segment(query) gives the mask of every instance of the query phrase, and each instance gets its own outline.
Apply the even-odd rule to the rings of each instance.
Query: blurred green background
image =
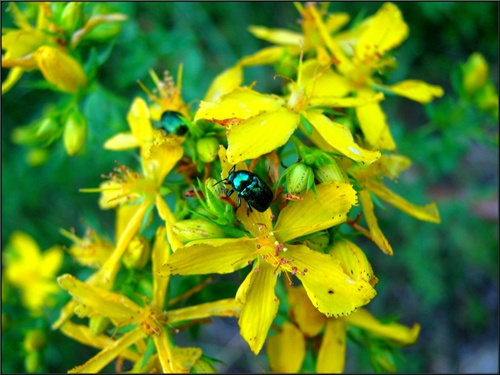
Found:
[[[358,243],[365,251],[379,279],[378,295],[367,308],[377,316],[399,316],[402,323],[410,325],[417,321],[423,327],[417,344],[402,350],[404,357],[398,360],[398,370],[408,372],[498,372],[498,124],[496,119],[461,99],[457,85],[461,65],[473,51],[482,53],[490,65],[490,77],[498,91],[498,2],[411,2],[397,4],[410,28],[409,39],[394,53],[400,66],[389,76],[392,82],[408,79],[419,79],[444,87],[445,96],[425,106],[399,97],[389,97],[383,104],[400,153],[411,158],[414,164],[394,186],[394,190],[415,204],[437,203],[443,222],[439,225],[418,221],[389,206],[386,211],[377,209],[380,225],[394,249],[394,257],[387,257],[371,243]],[[130,2],[100,4],[128,16],[109,58],[98,72],[102,87],[86,99],[83,110],[89,121],[89,135],[84,152],[75,157],[68,157],[60,140],[51,146],[51,156],[45,165],[33,168],[26,163],[28,149],[14,144],[10,139],[13,129],[41,117],[46,104],[55,101],[57,93],[30,89],[30,82],[40,78],[40,73],[26,74],[16,86],[2,98],[2,250],[15,229],[25,231],[37,240],[43,250],[57,243],[70,244],[59,234],[59,228],[74,228],[81,235],[84,221],[113,239],[114,215],[97,207],[98,194],[79,193],[79,188],[99,186],[101,174],[111,171],[117,158],[123,164],[134,165],[134,154],[103,151],[102,144],[111,136],[128,128],[124,117],[134,96],[143,95],[136,80],[153,87],[147,72],[169,70],[176,77],[179,64],[184,64],[183,95],[186,102],[193,101],[193,108],[204,95],[212,79],[243,56],[254,52],[268,44],[253,37],[246,29],[250,24],[299,30],[298,14],[292,3],[239,3]],[[236,321],[217,319],[211,326],[202,329],[202,347],[207,354],[226,361],[219,371],[240,372],[264,372],[268,367],[264,358],[250,353],[238,333]],[[16,308],[7,304],[16,296],[11,292],[3,300],[2,312],[9,318],[2,324],[2,372],[24,372],[22,353],[23,322],[16,321]],[[45,372],[64,372],[98,352],[78,344],[58,332],[51,332]],[[257,89],[270,92],[278,86],[271,67],[248,68],[245,83],[257,82]],[[383,3],[331,3],[329,11],[347,11],[353,18],[374,14]],[[345,372],[371,372],[367,353],[349,345]],[[6,13],[7,3],[2,3],[2,27],[12,26],[10,15]],[[71,272],[73,266],[68,258],[64,269]],[[2,68],[2,81],[8,71]]]

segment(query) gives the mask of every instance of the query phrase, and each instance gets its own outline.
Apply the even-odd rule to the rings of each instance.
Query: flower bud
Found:
[[[211,363],[206,360],[202,357],[201,356],[194,364],[192,368],[193,372],[194,373],[198,374],[217,373],[216,369],[213,367]]]
[[[141,236],[142,237],[135,237],[130,243],[123,257],[123,262],[128,269],[133,269],[131,268],[139,269],[145,266],[149,259],[150,251],[150,247],[149,242],[146,238]]]
[[[89,325],[90,333],[94,336],[96,336],[104,332],[108,327],[110,323],[110,319],[107,317],[101,316],[97,316],[95,317],[91,317],[89,320]]]
[[[38,149],[33,149],[29,151],[26,157],[27,162],[30,166],[35,167],[45,164],[48,159],[49,155],[49,153],[47,149],[43,149],[37,148]]]
[[[315,171],[315,176],[316,180],[320,183],[332,181],[343,182],[349,182],[348,177],[346,173],[336,162],[337,161],[332,160],[332,163],[328,164],[324,164],[318,167]]]
[[[26,355],[24,359],[24,363],[26,371],[29,373],[36,373],[41,363],[40,355],[41,357],[41,355],[39,351],[31,351],[26,354]]]
[[[200,160],[205,163],[209,163],[215,160],[218,156],[219,144],[218,140],[214,137],[206,137],[198,139],[196,144],[196,148],[197,154]]]
[[[286,175],[286,183],[288,192],[295,195],[301,192],[310,188],[314,182],[314,177],[313,173],[312,168],[305,164],[301,162],[292,165]]]
[[[65,7],[61,15],[61,25],[68,34],[72,34],[76,30],[81,27],[83,19],[82,2],[68,2]]]
[[[320,235],[309,238],[305,241],[305,244],[310,248],[317,251],[324,252],[328,245],[330,240],[328,234],[325,233]]]
[[[235,216],[235,212],[232,205],[220,198],[225,195],[225,190],[223,183],[215,180],[209,177],[205,182],[205,197],[208,210],[211,215],[215,217],[218,224],[225,225],[234,222]]]
[[[39,140],[48,142],[52,142],[60,133],[60,127],[59,123],[55,118],[51,117],[46,117],[36,125],[37,128],[36,135]]]
[[[472,53],[466,63],[462,66],[463,74],[463,84],[466,91],[469,95],[473,94],[485,85],[487,81],[488,77],[488,65],[481,53]]]
[[[23,344],[25,350],[29,352],[38,350],[44,347],[47,341],[46,334],[43,330],[39,329],[31,329],[26,335]]]
[[[186,242],[199,239],[210,238],[215,238],[224,237],[225,235],[224,231],[217,225],[211,222],[200,218],[195,219],[191,219],[179,221],[175,223],[173,227],[173,231],[178,237],[181,241]]]
[[[381,348],[371,348],[370,353],[371,360],[374,364],[376,368],[379,368],[379,372],[391,373],[395,373],[397,370],[394,357],[391,352],[387,349]]]
[[[87,131],[87,123],[85,118],[81,112],[77,108],[71,112],[66,121],[63,136],[64,144],[66,151],[68,155],[72,156],[76,154],[81,150],[85,143]]]
[[[87,77],[81,65],[78,61],[63,50],[55,47],[47,46],[42,46],[35,52],[34,56],[38,63],[39,68],[47,81],[51,83],[58,89],[63,92],[74,94],[82,87],[86,86],[87,82]]]

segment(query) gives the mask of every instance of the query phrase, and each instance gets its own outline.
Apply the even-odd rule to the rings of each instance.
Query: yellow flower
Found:
[[[114,246],[105,239],[100,237],[95,230],[88,226],[84,237],[80,238],[78,237],[72,232],[67,231],[63,229],[60,230],[61,234],[73,241],[73,245],[69,247],[68,251],[78,263],[96,269],[102,267],[114,249]]]
[[[228,124],[227,136],[228,140],[228,159],[231,164],[235,164],[243,160],[256,158],[273,150],[285,144],[298,126],[305,121],[314,128],[310,131],[302,127],[303,132],[307,135],[312,131],[311,139],[320,145],[317,147],[327,147],[338,151],[352,159],[364,163],[369,164],[381,157],[379,151],[370,151],[362,149],[354,140],[352,135],[348,129],[342,125],[331,120],[325,115],[320,107],[353,107],[370,103],[384,99],[381,93],[360,99],[356,98],[342,98],[330,96],[324,96],[322,92],[315,89],[316,85],[321,86],[324,80],[329,78],[323,76],[321,71],[312,76],[307,74],[310,65],[300,63],[297,83],[292,82],[290,95],[285,99],[275,95],[267,95],[259,93],[249,88],[237,88],[229,93],[222,96],[215,102],[202,101],[196,114],[194,120],[203,119]]]
[[[11,9],[14,15],[14,20],[19,29],[7,31],[2,37],[2,48],[7,51],[2,57],[2,68],[17,68],[10,71],[6,86],[2,85],[2,93],[6,93],[22,75],[25,70],[39,69],[47,81],[51,83],[61,91],[69,93],[76,93],[79,88],[86,85],[86,76],[80,63],[71,56],[64,46],[64,32],[56,23],[52,22],[54,18],[49,3],[38,3],[39,11],[36,28],[33,28],[15,4],[11,3]]]
[[[369,166],[353,165],[347,169],[356,179],[358,183],[363,189],[359,193],[361,203],[369,231],[361,228],[355,223],[355,228],[362,232],[376,244],[385,253],[392,256],[394,251],[379,227],[374,211],[374,206],[370,193],[374,194],[378,197],[409,215],[421,220],[436,223],[440,223],[440,217],[436,204],[432,203],[422,206],[414,205],[384,186],[381,180],[384,176],[393,179],[397,178],[401,172],[410,166],[411,162],[409,158],[399,155],[388,154],[383,156],[376,162]],[[349,162],[344,160],[344,163],[349,164]]]
[[[42,253],[38,245],[31,236],[22,232],[16,232],[12,235],[7,249],[3,256],[3,260],[5,267],[5,279],[14,286],[20,289],[22,298],[22,303],[33,315],[39,315],[44,307],[53,305],[54,301],[54,295],[58,293],[58,288],[55,280],[55,276],[62,264],[63,258],[63,250],[58,246],[54,246]]]
[[[294,3],[303,18],[299,21],[302,29],[302,33],[283,29],[275,29],[259,26],[250,26],[249,30],[254,36],[277,45],[278,46],[267,47],[252,55],[244,57],[240,60],[240,64],[246,66],[251,65],[270,64],[278,62],[288,55],[297,56],[303,51],[305,54],[315,50],[317,58],[324,61],[325,58],[330,59],[326,56],[325,45],[320,36],[313,17],[312,10],[318,6],[314,3],[308,3],[304,6],[299,3]],[[346,13],[333,13],[328,15],[325,25],[328,34],[332,35],[342,28],[349,20],[349,15]],[[327,3],[322,3],[322,12],[326,12]]]
[[[125,20],[125,16],[121,14],[93,15],[81,29],[75,31],[75,18],[80,19],[77,13],[81,11],[78,4],[68,3],[58,19],[52,11],[50,1],[25,5],[29,7],[38,7],[37,21],[35,28],[30,24],[28,19],[20,10],[14,2],[9,5],[13,14],[14,22],[19,29],[4,30],[2,37],[2,49],[6,51],[2,58],[2,68],[12,68],[7,78],[2,84],[2,94],[6,93],[21,77],[24,71],[39,69],[47,81],[51,83],[60,91],[73,94],[87,85],[87,78],[82,66],[72,55],[71,51],[75,49],[84,36],[99,24]],[[72,40],[68,49],[68,40]]]
[[[278,334],[270,337],[267,347],[267,352],[272,372],[299,372],[302,365],[302,360],[305,356],[305,341],[314,338],[323,332],[320,346],[317,353],[316,372],[321,373],[341,373],[344,368],[346,353],[346,335],[349,325],[357,326],[368,331],[375,336],[389,340],[398,345],[409,345],[415,343],[418,337],[420,327],[417,323],[411,328],[396,323],[382,324],[365,309],[361,308],[346,316],[329,318],[318,312],[310,302],[306,291],[302,286],[294,287],[290,286],[286,288],[290,308],[289,315],[293,323],[285,323]],[[330,252],[355,279],[364,279],[376,284],[376,279],[363,251],[350,241],[343,240],[334,245]],[[276,342],[282,342],[281,347],[276,346]]]
[[[416,80],[408,80],[391,85],[383,85],[374,78],[375,74],[386,69],[392,69],[395,64],[395,59],[387,56],[387,52],[398,46],[407,38],[409,31],[398,8],[393,3],[385,3],[375,15],[368,18],[349,31],[335,33],[349,21],[348,16],[342,13],[326,14],[325,9],[319,10],[315,4],[309,4],[304,7],[297,5],[303,17],[302,23],[303,34],[281,29],[270,29],[253,26],[249,30],[258,37],[279,45],[265,48],[253,55],[244,57],[238,64],[245,66],[251,65],[272,64],[278,62],[288,54],[298,55],[302,48],[305,53],[315,49],[317,65],[324,68],[333,62],[335,69],[328,69],[324,80],[328,91],[327,96],[340,98],[353,93],[359,100],[372,97],[378,91],[399,95],[424,104],[444,94],[440,87]],[[381,149],[393,150],[395,146],[385,115],[377,101],[363,105],[356,106],[356,114],[369,147],[376,150]]]
[[[189,372],[194,363],[202,356],[201,348],[178,348],[173,343],[165,324],[174,325],[184,321],[195,320],[213,316],[237,316],[241,308],[239,303],[232,299],[223,300],[167,311],[163,310],[166,302],[166,291],[169,279],[157,275],[161,265],[168,261],[170,250],[165,238],[166,232],[164,227],[158,227],[152,255],[153,279],[153,297],[151,302],[142,306],[122,295],[99,288],[82,282],[67,273],[58,278],[59,285],[70,293],[79,304],[74,307],[80,317],[104,317],[109,319],[116,328],[131,326],[129,330],[119,338],[108,336],[104,334],[93,336],[89,327],[66,321],[60,327],[65,334],[85,344],[101,349],[99,353],[84,364],[71,370],[71,372],[82,372],[86,373],[99,371],[118,356],[122,356],[134,362],[134,367],[138,373],[158,362],[163,372],[170,373]],[[148,353],[144,339],[149,337],[154,341],[156,353],[153,357]],[[129,350],[134,344],[138,351]],[[150,359],[145,363],[146,358]]]
[[[426,103],[444,94],[441,87],[428,84],[424,82],[415,80],[407,80],[390,86],[380,84],[373,77],[376,72],[394,64],[393,59],[386,57],[386,53],[403,42],[408,36],[408,27],[404,21],[398,8],[393,3],[385,3],[374,16],[368,18],[359,24],[354,31],[347,32],[343,35],[339,34],[334,38],[329,34],[325,24],[316,9],[312,6],[311,11],[321,37],[336,61],[335,67],[338,72],[337,83],[337,90],[342,90],[346,93],[355,92],[359,98],[372,96],[376,91],[380,90],[393,93],[421,103]],[[378,102],[356,108],[356,113],[367,142],[371,148],[393,150],[395,145],[383,112]],[[342,48],[344,43],[349,48]]]
[[[74,94],[87,85],[87,77],[80,63],[63,49],[50,46],[40,46],[34,54],[36,60],[39,68],[46,80],[54,85],[58,89],[63,92]]]
[[[244,304],[239,320],[242,335],[249,344],[252,351],[257,354],[262,348],[270,326],[277,312],[279,301],[273,292],[278,274],[296,275],[301,281],[315,307],[327,316],[339,316],[349,314],[358,307],[367,303],[377,294],[372,286],[364,280],[354,280],[343,269],[339,263],[330,256],[315,251],[302,244],[294,244],[294,239],[343,223],[351,207],[356,204],[356,195],[350,184],[330,182],[316,186],[317,198],[312,191],[302,193],[303,200],[289,204],[280,212],[277,222],[273,225],[270,209],[263,213],[253,211],[249,216],[245,207],[237,211],[237,217],[248,233],[249,237],[214,239],[204,239],[191,242],[175,251],[168,262],[162,267],[161,274],[166,276],[177,274],[185,275],[232,272],[253,263],[253,269],[241,285],[237,293],[236,299]],[[223,167],[223,176],[228,174],[230,167],[225,156],[224,149],[221,147],[221,160]]]

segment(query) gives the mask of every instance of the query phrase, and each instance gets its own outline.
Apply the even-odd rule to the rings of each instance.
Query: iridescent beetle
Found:
[[[229,198],[234,191],[238,194],[238,209],[241,205],[241,197],[245,200],[247,207],[247,215],[252,212],[252,207],[261,212],[267,211],[273,199],[274,195],[272,191],[264,181],[254,173],[244,170],[235,171],[236,164],[230,171],[227,178],[217,182],[214,186],[222,182],[227,185],[231,185],[232,189],[225,195]]]

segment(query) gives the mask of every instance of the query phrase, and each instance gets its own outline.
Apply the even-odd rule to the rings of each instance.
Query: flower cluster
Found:
[[[139,148],[139,166],[127,166],[118,162],[99,187],[81,191],[100,193],[99,207],[116,213],[115,241],[108,241],[90,227],[83,239],[67,229],[61,232],[75,243],[67,251],[87,272],[84,280],[66,273],[57,278],[58,285],[71,296],[52,326],[75,340],[101,351],[72,372],[98,372],[114,360],[119,371],[126,362],[132,372],[207,372],[215,369],[200,347],[178,347],[174,334],[188,325],[201,323],[214,316],[237,317],[242,337],[254,354],[260,353],[266,342],[271,371],[300,372],[305,354],[305,340],[319,340],[320,345],[313,349],[318,373],[343,371],[347,326],[353,326],[400,345],[413,344],[418,338],[419,324],[410,329],[397,323],[382,324],[364,308],[376,295],[377,278],[364,251],[354,243],[357,233],[373,241],[386,255],[394,251],[378,224],[373,203],[383,200],[417,219],[437,223],[441,220],[434,203],[418,207],[384,186],[384,178],[395,180],[411,163],[410,159],[397,153],[397,146],[381,104],[388,96],[399,95],[423,104],[443,95],[443,89],[417,80],[408,80],[390,85],[385,84],[386,75],[397,66],[392,51],[407,38],[409,30],[396,4],[384,3],[377,12],[346,31],[340,31],[349,21],[348,14],[327,12],[325,8],[309,3],[298,6],[302,32],[251,26],[252,34],[274,44],[242,59],[216,77],[196,109],[182,100],[182,65],[175,81],[168,71],[162,79],[152,72],[153,90],[140,83],[148,98],[134,97],[126,118],[131,130],[118,133],[104,143],[105,150],[118,151]],[[6,90],[28,69],[40,69],[46,80],[60,91],[75,94],[87,85],[87,76],[73,53],[81,40],[99,23],[121,20],[119,15],[102,15],[83,20],[77,3],[68,3],[59,16],[43,13],[36,28],[29,26],[13,3],[19,28],[4,35],[3,48],[7,50],[1,65],[14,68],[6,82]],[[215,301],[179,305],[182,301],[204,289],[209,282],[194,275],[234,274],[235,293]],[[272,64],[283,83],[282,93],[261,93],[252,85],[243,85],[246,67]],[[56,285],[45,279],[57,272],[59,263],[52,259],[52,266],[21,279],[40,283],[40,290],[25,296],[26,284],[19,282],[26,304],[37,310]],[[67,120],[68,144],[72,150],[81,148],[79,131],[84,120],[79,112]],[[40,264],[45,262],[35,245],[18,233],[11,243],[29,248]],[[200,284],[189,290],[172,287],[174,274]],[[20,280],[13,261],[6,275],[13,284]],[[286,322],[277,324],[276,316],[286,306]],[[51,8],[43,4],[39,12],[49,12]],[[269,337],[270,329],[278,333]]]

